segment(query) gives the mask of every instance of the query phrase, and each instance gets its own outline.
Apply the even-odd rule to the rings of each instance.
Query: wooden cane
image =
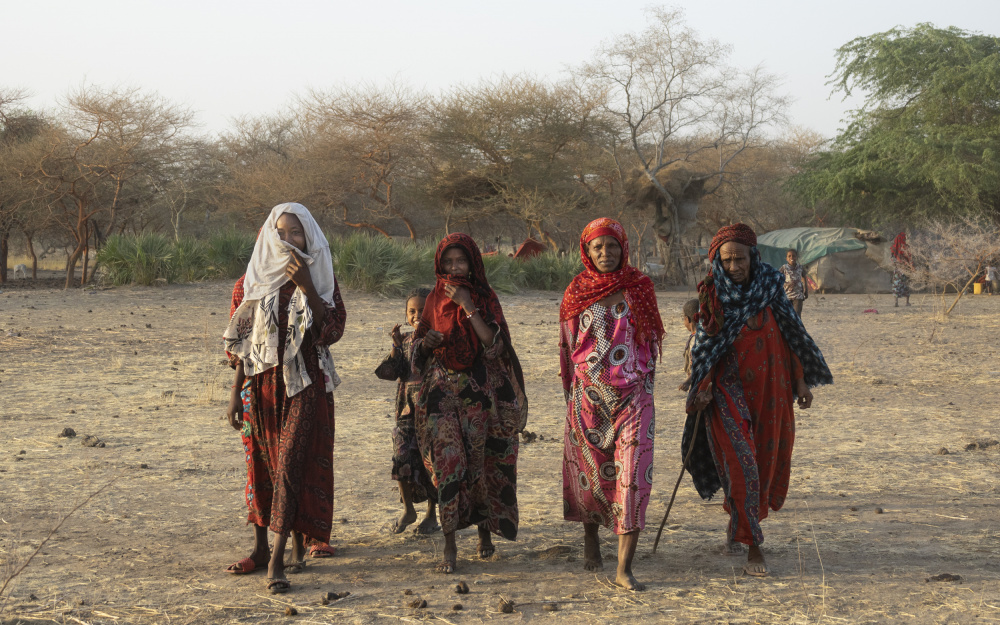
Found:
[[[674,501],[685,471],[687,468],[689,459],[692,454],[698,434],[698,429],[703,411],[699,410],[696,415],[691,442],[683,460],[681,471],[674,486],[672,495],[654,542],[653,553],[655,554],[657,547]]]

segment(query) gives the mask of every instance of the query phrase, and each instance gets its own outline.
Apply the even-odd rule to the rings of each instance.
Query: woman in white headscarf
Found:
[[[268,590],[275,593],[286,592],[291,586],[285,577],[284,552],[288,535],[293,537],[291,560],[298,570],[304,564],[304,537],[325,544],[329,541],[333,510],[334,388],[340,383],[328,347],[342,337],[347,316],[334,274],[328,241],[309,211],[301,204],[287,203],[274,207],[258,236],[246,274],[237,281],[233,293],[230,323],[225,333],[226,349],[237,374],[227,414],[231,426],[241,431],[248,468],[246,499],[249,510],[248,521],[255,527],[255,546],[251,555],[227,568],[230,573],[243,574],[268,566]],[[267,528],[276,534],[273,554],[268,549]]]

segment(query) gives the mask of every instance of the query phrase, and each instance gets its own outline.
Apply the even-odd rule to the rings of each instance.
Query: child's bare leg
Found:
[[[413,487],[411,482],[407,480],[399,480],[398,485],[400,496],[405,507],[403,515],[397,520],[393,524],[391,528],[392,532],[397,534],[402,532],[417,519],[417,514],[413,505]]]
[[[490,531],[481,525],[478,528],[479,544],[477,550],[478,556],[482,559],[487,559],[493,556],[495,552],[495,547],[492,540]]]
[[[416,532],[420,534],[430,534],[440,530],[436,517],[436,506],[433,500],[428,499],[427,504],[427,510],[425,516],[418,526]]]

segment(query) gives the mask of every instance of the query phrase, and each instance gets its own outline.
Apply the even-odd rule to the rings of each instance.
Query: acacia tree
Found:
[[[744,71],[728,65],[729,48],[715,40],[703,38],[684,23],[682,10],[648,9],[648,26],[641,32],[622,35],[601,46],[592,60],[576,70],[578,86],[600,103],[601,108],[618,129],[620,143],[630,148],[638,164],[638,176],[655,191],[653,205],[657,235],[669,245],[665,253],[677,259],[677,243],[696,218],[698,201],[704,196],[716,192],[726,181],[736,157],[749,148],[766,145],[765,130],[783,124],[787,98],[777,94],[777,80],[759,67]],[[688,219],[681,219],[681,203],[688,203]]]
[[[965,218],[954,222],[932,221],[925,228],[909,237],[908,250],[912,260],[899,266],[918,286],[930,286],[944,294],[949,288],[958,294],[944,312],[945,317],[950,314],[971,284],[982,275],[986,267],[1000,259],[1000,234],[994,224],[969,218]]]
[[[6,282],[11,232],[23,228],[28,217],[27,212],[38,204],[33,187],[26,183],[20,173],[31,147],[44,125],[44,120],[38,116],[21,108],[21,103],[27,95],[23,90],[4,88],[0,90],[0,283]]]
[[[78,260],[85,259],[81,285],[88,279],[86,261],[93,236],[96,244],[114,228],[123,206],[137,206],[139,201],[123,202],[134,180],[169,163],[182,131],[191,124],[192,113],[154,94],[144,93],[135,88],[104,88],[85,86],[70,93],[63,104],[58,126],[52,126],[45,134],[46,150],[21,174],[32,179],[51,210],[54,222],[62,226],[76,244],[67,261],[66,289],[72,285]],[[98,219],[103,219],[105,227],[99,228]]]
[[[580,168],[579,152],[585,148],[594,128],[593,107],[566,85],[549,85],[521,75],[454,89],[435,104],[432,125],[428,135],[427,169],[429,193],[462,218],[487,215],[504,215],[524,222],[527,232],[556,248],[558,244],[547,230],[556,219],[586,204],[591,193],[581,182],[588,178]]]
[[[403,223],[411,240],[418,237],[411,213],[419,202],[407,190],[407,185],[418,172],[417,163],[421,131],[426,112],[426,97],[398,84],[391,84],[383,88],[370,85],[324,91],[313,91],[299,100],[299,122],[303,130],[301,150],[304,157],[324,181],[326,200],[338,203],[344,225],[355,228],[367,228],[388,236],[384,224],[395,220]]]
[[[845,99],[858,91],[865,94],[861,106],[850,113],[847,127],[790,185],[804,201],[814,205],[825,201],[845,218],[863,225],[878,226],[886,223],[981,216],[1000,223],[1000,102],[997,98],[997,86],[1000,82],[1000,38],[922,23],[912,28],[896,28],[848,42],[836,51],[837,64],[830,83],[834,93],[842,93]]]

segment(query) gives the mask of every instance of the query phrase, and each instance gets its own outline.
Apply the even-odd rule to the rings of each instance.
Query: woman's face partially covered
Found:
[[[300,221],[296,215],[287,212],[280,215],[276,222],[276,227],[278,235],[281,240],[291,244],[304,252],[308,252],[306,248],[306,241],[304,229]]]
[[[458,247],[450,247],[442,254],[440,263],[442,272],[456,277],[468,277],[470,270],[470,263],[464,251]]]

